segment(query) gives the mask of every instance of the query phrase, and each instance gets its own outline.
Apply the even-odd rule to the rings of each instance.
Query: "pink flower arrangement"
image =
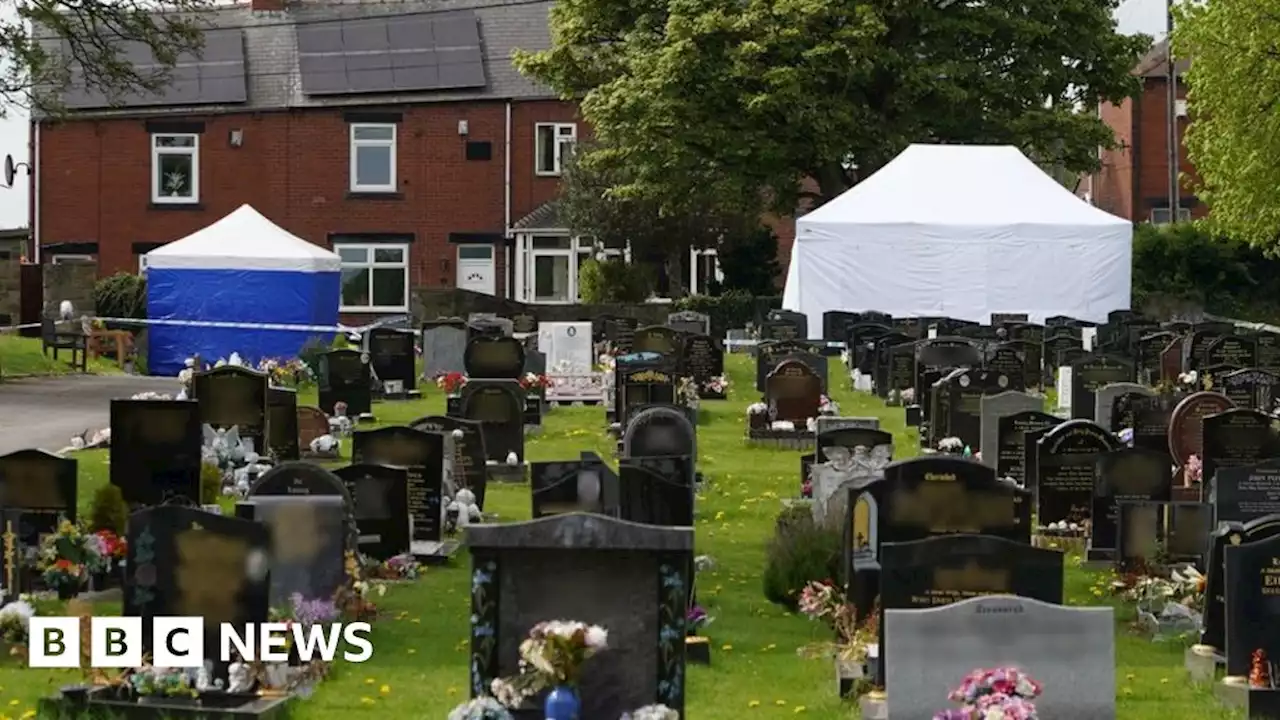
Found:
[[[949,696],[950,701],[961,703],[962,707],[945,710],[936,714],[932,720],[1037,720],[1036,708],[1032,701],[1042,693],[1043,688],[1041,684],[1017,668],[1005,667],[992,669],[981,669],[971,672]]]
[[[1198,485],[1202,482],[1203,470],[1203,463],[1199,455],[1194,453],[1189,455],[1184,466],[1184,484],[1188,487]]]

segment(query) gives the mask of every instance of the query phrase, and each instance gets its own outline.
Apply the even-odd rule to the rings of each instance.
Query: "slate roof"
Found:
[[[549,201],[539,206],[512,225],[514,230],[566,230],[565,226],[560,217],[556,201]]]
[[[1168,73],[1167,69],[1169,45],[1167,39],[1162,39],[1155,42],[1152,47],[1139,61],[1133,71],[1134,74],[1144,78],[1166,78]],[[1190,67],[1190,59],[1175,58],[1175,73],[1180,76],[1186,73]]]
[[[512,100],[555,99],[555,93],[525,78],[513,67],[512,58],[516,50],[538,51],[550,47],[549,12],[555,0],[298,0],[283,11],[252,11],[247,2],[210,9],[207,14],[211,28],[242,30],[246,47],[247,103],[174,107],[143,107],[73,112],[74,117],[98,116],[231,113],[299,108],[380,106],[476,100]],[[315,97],[309,97],[301,91],[296,24],[327,23],[347,19],[456,11],[472,9],[480,21],[480,35],[487,86],[475,89]]]

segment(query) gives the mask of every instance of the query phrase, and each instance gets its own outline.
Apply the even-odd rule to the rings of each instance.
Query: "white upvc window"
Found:
[[[52,264],[80,263],[87,262],[96,262],[96,256],[85,254],[52,254],[50,262]]]
[[[1150,212],[1150,222],[1154,224],[1169,224],[1171,215],[1169,207],[1161,207],[1159,208],[1153,208]],[[1192,218],[1191,210],[1181,206],[1178,210],[1178,218],[1179,222],[1190,222]]]
[[[577,140],[577,129],[574,123],[538,123],[535,127],[535,175],[549,177],[560,176]]]
[[[341,258],[341,310],[345,312],[406,312],[408,308],[409,274],[409,246],[405,244],[381,243],[337,243],[334,248]]]
[[[195,204],[199,202],[199,135],[192,133],[157,133],[151,135],[151,199],[154,204]]]
[[[350,129],[349,188],[351,192],[378,193],[391,193],[397,191],[397,126],[392,123],[352,123]]]
[[[723,273],[719,265],[717,251],[713,249],[703,249],[691,248],[690,253],[688,289],[690,294],[706,294],[712,282],[723,282]]]

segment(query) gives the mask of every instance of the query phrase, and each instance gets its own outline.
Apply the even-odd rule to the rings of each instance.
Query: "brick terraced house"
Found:
[[[564,160],[585,129],[574,105],[520,75],[511,64],[515,51],[548,48],[550,0],[463,0],[385,3],[312,0],[257,0],[214,10],[202,57],[181,62],[166,93],[109,100],[74,88],[65,99],[70,115],[57,121],[37,118],[31,124],[33,255],[48,263],[69,257],[97,259],[100,275],[138,271],[145,252],[205,227],[246,203],[295,235],[338,252],[344,260],[343,315],[394,314],[410,310],[413,289],[457,287],[531,302],[568,303],[577,299],[577,263],[596,250],[561,226],[553,205]],[[691,255],[689,287],[696,288],[717,272],[713,251]],[[151,57],[133,51],[131,59],[145,66]]]
[[[1169,169],[1168,46],[1166,41],[1159,41],[1135,66],[1133,73],[1141,78],[1142,88],[1140,94],[1117,105],[1103,104],[1099,109],[1099,116],[1113,131],[1120,146],[1115,150],[1101,150],[1102,169],[1090,179],[1092,201],[1097,207],[1135,222],[1168,223],[1170,216],[1169,189]],[[1182,141],[1188,125],[1186,106],[1186,85],[1181,76],[1189,68],[1189,60],[1178,60],[1175,64],[1175,80],[1178,84],[1175,109],[1180,172],[1187,177],[1180,183],[1179,214],[1181,220],[1203,217],[1208,210],[1187,188],[1195,185],[1195,171]]]

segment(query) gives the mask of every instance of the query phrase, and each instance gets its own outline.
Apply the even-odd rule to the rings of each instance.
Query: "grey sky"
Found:
[[[1154,36],[1162,36],[1166,29],[1165,0],[1124,0],[1117,12],[1117,20],[1122,33],[1144,33]],[[0,121],[0,156],[12,154],[17,162],[26,162],[29,154],[28,142],[29,130],[27,114],[19,109],[11,109],[5,118]],[[13,189],[0,189],[0,228],[14,228],[28,225],[28,188],[26,175],[19,174]]]

